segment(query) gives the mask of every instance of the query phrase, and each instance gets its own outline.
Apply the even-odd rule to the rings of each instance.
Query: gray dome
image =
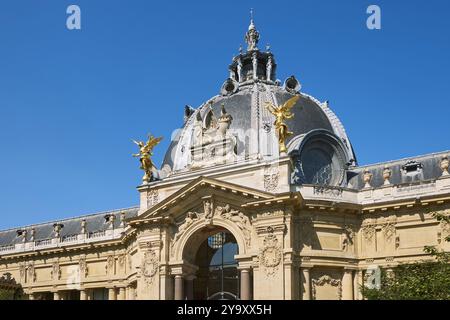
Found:
[[[269,102],[280,106],[294,95],[279,85],[260,82],[255,82],[240,87],[236,92],[228,95],[218,95],[209,100],[193,111],[183,126],[172,138],[172,142],[167,151],[162,165],[163,173],[161,177],[172,171],[182,171],[189,170],[190,160],[190,147],[192,143],[195,119],[200,116],[203,120],[207,118],[207,114],[211,112],[216,115],[220,114],[221,105],[225,107],[227,113],[231,115],[233,119],[228,131],[237,138],[237,161],[260,158],[264,160],[270,160],[279,157],[277,137],[273,125],[274,117],[267,109],[265,105]],[[288,147],[290,141],[309,132],[319,129],[325,130],[339,138],[347,148],[347,152],[353,156],[350,144],[342,125],[335,115],[328,107],[326,103],[321,103],[308,95],[300,93],[300,98],[292,109],[295,118],[286,121],[289,129],[294,134],[287,139]]]
[[[293,133],[286,141],[288,152],[291,156],[300,155],[305,143],[304,139],[320,139],[332,145],[331,149],[335,150],[335,159],[338,154],[342,168],[355,157],[349,140],[341,123],[328,106],[327,102],[322,103],[310,96],[299,91],[302,87],[294,75],[286,79],[282,87],[276,77],[275,72],[277,67],[274,56],[269,50],[263,51],[258,49],[259,34],[253,26],[247,33],[245,38],[248,45],[247,51],[234,57],[229,69],[229,77],[220,88],[220,94],[210,99],[196,109],[186,106],[184,126],[172,136],[172,141],[165,155],[162,167],[156,176],[162,178],[174,173],[192,170],[199,167],[197,161],[201,162],[200,167],[217,165],[212,161],[202,161],[203,157],[210,158],[216,157],[216,152],[232,151],[232,164],[254,159],[269,161],[279,158],[279,145],[274,126],[275,117],[268,111],[267,104],[280,106],[295,95],[300,97],[292,108],[293,118],[286,121],[289,129]],[[211,123],[216,127],[220,121],[222,126],[221,133],[228,145],[220,145],[223,143],[212,139],[212,145],[205,146],[198,143],[195,137],[202,137],[211,127]],[[303,159],[312,159],[321,152],[308,147],[312,155],[303,155]],[[305,176],[318,176],[313,173],[308,169]],[[321,145],[311,140],[308,144]],[[324,156],[322,163],[329,161]],[[313,165],[305,168],[316,168]],[[330,170],[322,167],[322,171]],[[199,158],[197,152],[202,153]]]

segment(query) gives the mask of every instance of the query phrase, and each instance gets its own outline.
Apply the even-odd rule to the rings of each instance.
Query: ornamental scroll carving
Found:
[[[215,211],[215,215],[219,216],[230,221],[234,222],[243,233],[245,241],[247,246],[250,246],[251,236],[251,223],[249,218],[243,213],[239,211],[231,209],[231,208],[228,204],[223,207],[218,206]]]
[[[152,284],[159,267],[159,263],[157,255],[155,250],[151,250],[144,253],[144,257],[141,266],[141,273],[144,278],[144,281],[148,284],[146,285]]]
[[[171,243],[171,248],[172,256],[174,255],[174,251],[173,248],[175,244],[184,233],[189,226],[194,222],[199,219],[199,214],[195,212],[188,212],[186,215],[185,220],[178,227],[178,231],[175,235]]]
[[[382,225],[382,231],[386,242],[392,242],[394,236],[396,231],[395,224],[393,223],[385,223],[387,224]]]
[[[328,275],[324,275],[320,277],[320,278],[312,280],[312,293],[313,299],[317,299],[316,298],[317,287],[323,286],[327,284],[337,288],[338,299],[341,300],[342,298],[342,284],[341,280],[335,279]]]
[[[282,252],[281,247],[278,243],[278,239],[276,237],[273,233],[270,233],[264,238],[263,247],[260,252],[259,259],[260,263],[264,268],[265,272],[267,276],[273,276],[276,272],[281,262],[282,256]]]
[[[106,270],[107,275],[113,275],[114,273],[114,267],[115,261],[114,256],[111,255],[107,257]]]
[[[362,233],[365,240],[370,243],[374,240],[374,238],[376,231],[375,225],[371,223],[369,223],[362,226]]]
[[[174,250],[175,244],[192,224],[198,220],[202,220],[211,224],[212,218],[221,218],[233,222],[242,232],[246,245],[250,247],[251,239],[252,225],[250,219],[243,212],[232,209],[230,205],[220,206],[214,206],[212,199],[208,199],[203,202],[204,213],[190,211],[186,215],[184,221],[177,225],[177,230],[170,244],[171,252],[171,257],[175,254]]]

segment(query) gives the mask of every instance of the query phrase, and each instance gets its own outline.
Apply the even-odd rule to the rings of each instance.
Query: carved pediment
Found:
[[[187,212],[196,210],[201,212],[207,218],[215,214],[214,210],[218,210],[218,203],[227,204],[233,204],[235,208],[240,208],[243,204],[258,200],[267,200],[273,198],[273,195],[268,193],[249,188],[236,185],[210,178],[200,177],[190,183],[173,194],[152,207],[142,214],[134,218],[129,220],[129,224],[132,225],[155,220],[169,219],[171,221],[179,221],[180,217],[186,215]],[[194,208],[202,208],[201,210]]]

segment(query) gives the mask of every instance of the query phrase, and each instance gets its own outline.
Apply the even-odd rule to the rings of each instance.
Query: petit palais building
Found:
[[[434,213],[450,213],[450,181],[448,151],[360,167],[343,125],[327,104],[301,91],[301,85],[294,75],[280,82],[276,77],[277,63],[269,48],[258,48],[259,34],[252,20],[245,36],[246,45],[233,59],[228,68],[228,76],[216,95],[197,108],[185,106],[183,126],[173,137],[160,168],[153,167],[151,156],[152,147],[158,148],[159,139],[150,136],[147,142],[136,142],[144,178],[138,188],[140,206],[0,231],[0,278],[20,284],[25,298],[37,300],[96,300],[219,299],[354,300],[363,299],[360,288],[376,267],[390,269],[401,263],[430,259],[423,250],[424,246],[435,246],[439,249],[449,251],[450,247],[444,240],[450,233],[450,226],[433,218]]]

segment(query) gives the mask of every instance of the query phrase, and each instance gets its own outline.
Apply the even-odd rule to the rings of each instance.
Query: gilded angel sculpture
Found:
[[[142,141],[138,141],[132,140],[139,148],[139,153],[131,155],[134,157],[139,157],[141,165],[140,169],[144,170],[144,174],[143,179],[144,182],[150,182],[153,178],[152,170],[154,166],[155,167],[153,163],[151,158],[153,154],[152,151],[155,146],[162,140],[162,137],[156,138],[152,135],[148,135],[148,139],[146,143]]]
[[[295,104],[298,100],[300,96],[296,95],[285,102],[283,105],[276,107],[268,101],[267,106],[268,110],[274,115],[276,119],[274,123],[277,132],[279,144],[279,149],[280,153],[284,153],[287,151],[285,143],[287,138],[294,133],[288,131],[287,125],[283,122],[287,119],[290,119],[294,117],[294,114],[290,111]]]

